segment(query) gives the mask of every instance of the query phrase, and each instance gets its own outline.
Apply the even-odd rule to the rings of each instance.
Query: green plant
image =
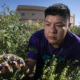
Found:
[[[1,11],[0,14],[1,12],[0,25],[0,55],[6,55],[7,53],[11,55],[12,54],[10,53],[15,54],[20,57],[24,59],[24,61],[28,60],[26,58],[28,54],[28,49],[35,52],[36,54],[35,50],[30,47],[29,49],[28,44],[28,42],[32,34],[32,32],[29,32],[31,31],[25,29],[26,24],[24,23],[25,24],[21,24],[19,21],[20,17],[18,13],[15,11],[11,11],[10,12],[9,7],[7,7],[4,3],[3,8],[4,8],[2,13]],[[8,75],[0,75],[1,76],[0,79],[1,80],[5,80],[3,79],[10,80],[16,80],[17,76],[20,80],[21,77],[23,78],[24,77],[22,73],[22,77],[21,75],[20,77],[21,74],[19,74],[20,70],[21,69],[17,70],[18,71],[14,73],[12,68],[10,64],[10,68],[12,69],[12,73],[6,74]],[[9,63],[7,62],[12,60],[11,59],[7,61],[6,60],[2,57],[0,57],[1,58],[7,63]],[[7,14],[6,12],[7,10]]]
[[[0,12],[1,13],[0,22],[0,55],[4,55],[4,53],[10,53],[15,54],[21,58],[23,58],[24,61],[27,60],[26,58],[28,54],[28,50],[33,51],[31,52],[37,53],[37,51],[31,47],[28,48],[28,42],[32,34],[36,31],[43,28],[44,26],[44,24],[40,21],[38,19],[37,25],[34,25],[33,22],[20,23],[20,18],[19,14],[15,11],[11,10],[13,11],[10,11],[9,7],[5,5],[3,5],[3,11]],[[53,54],[53,58],[51,59],[51,63],[49,63],[50,65],[48,66],[46,65],[48,61],[47,60],[43,68],[43,73],[40,79],[38,80],[79,80],[80,76],[79,72],[80,73],[79,69],[80,71],[80,67],[79,66],[74,69],[69,68],[71,67],[70,63],[71,64],[69,60],[65,62],[65,63],[64,65],[64,61],[60,63],[57,63],[57,59]],[[24,74],[20,74],[20,68],[15,72],[10,73],[3,75],[4,74],[0,75],[0,80],[16,80],[18,77],[18,80],[20,80],[25,76]],[[79,31],[80,33],[80,26],[78,27],[73,27],[69,30],[72,32],[79,36],[80,36]],[[7,61],[2,57],[3,60],[7,63],[9,62]],[[76,73],[76,77],[74,77],[75,75]],[[11,65],[10,68],[12,69]],[[8,60],[11,61],[11,60],[12,59]]]
[[[70,28],[70,32],[74,33],[75,34],[80,37],[80,26],[75,26]]]
[[[38,80],[79,80],[80,77],[80,66],[77,67],[73,67],[73,63],[78,62],[77,60],[76,61],[74,61],[71,63],[71,61],[70,60],[66,60],[66,62],[64,60],[59,63],[57,62],[57,57],[54,54],[51,60],[48,60],[45,63],[44,67],[43,67],[43,73],[42,75],[41,78],[38,79]],[[49,62],[49,66],[47,66],[47,63]],[[50,62],[49,61],[50,61]],[[73,68],[73,69],[72,69]],[[75,76],[76,75],[76,76]]]

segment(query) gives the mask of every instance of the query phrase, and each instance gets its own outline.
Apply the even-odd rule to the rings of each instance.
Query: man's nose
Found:
[[[57,33],[57,30],[55,26],[52,26],[50,32],[55,33]]]

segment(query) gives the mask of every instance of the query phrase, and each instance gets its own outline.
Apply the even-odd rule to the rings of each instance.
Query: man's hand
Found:
[[[11,70],[8,64],[4,62],[2,62],[1,67],[2,65],[2,70],[1,68],[0,74],[2,74],[11,72]]]
[[[7,62],[11,58],[11,56],[15,56],[15,58],[18,58],[18,60],[16,61],[16,59],[14,59],[11,62],[9,62],[13,69],[13,71],[16,71],[18,68],[21,68],[21,72],[24,73],[27,76],[31,74],[34,74],[32,73],[34,69],[34,73],[35,73],[35,69],[37,68],[35,66],[36,65],[36,60],[30,59],[30,58],[27,58],[27,62],[24,62],[24,60],[21,58],[13,54],[7,54],[6,56],[8,56]],[[8,73],[8,72],[12,72],[9,66],[9,64],[5,62],[4,61],[1,63],[3,67],[3,68],[1,69],[0,74]],[[2,59],[0,58],[1,61]],[[2,55],[0,56],[1,57]],[[22,60],[20,61],[20,60]],[[22,62],[23,62],[23,63]]]
[[[2,66],[2,69],[0,70],[0,74],[4,74],[5,73],[11,72],[11,70],[10,68],[9,65],[11,65],[13,69],[14,72],[16,70],[21,67],[25,65],[24,60],[16,55],[13,54],[5,54],[5,55],[0,55],[1,58],[0,58],[0,61],[2,61],[1,66]],[[4,61],[3,59],[7,59]],[[8,63],[5,62],[8,61]],[[2,58],[4,58],[2,59]],[[6,57],[5,56],[6,56]]]

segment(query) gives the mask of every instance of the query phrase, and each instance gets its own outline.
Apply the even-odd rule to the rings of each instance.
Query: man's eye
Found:
[[[50,24],[45,24],[48,26],[50,26]]]

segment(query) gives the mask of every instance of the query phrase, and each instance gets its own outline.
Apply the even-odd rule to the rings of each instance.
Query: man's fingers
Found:
[[[2,66],[3,66],[2,71],[5,72],[11,72],[11,70],[8,64],[4,62],[3,61]]]
[[[0,75],[2,72],[3,71],[0,71]]]
[[[17,62],[18,61],[13,61],[14,64],[11,66],[14,68],[19,68],[23,65]]]
[[[8,54],[4,55],[0,55],[0,57],[4,58],[4,60],[8,61],[7,60],[10,62],[6,63],[3,61],[2,62],[2,68],[0,72],[0,74],[5,74],[3,73],[11,72],[11,70],[9,66],[10,65],[11,65],[14,71],[23,66],[24,60],[18,56],[13,54]],[[8,60],[9,59],[10,59],[12,60]],[[1,58],[0,59],[1,61]],[[6,58],[7,58],[7,59],[6,60]]]
[[[13,64],[12,65],[13,68],[17,67],[17,62],[16,61],[12,61]]]

